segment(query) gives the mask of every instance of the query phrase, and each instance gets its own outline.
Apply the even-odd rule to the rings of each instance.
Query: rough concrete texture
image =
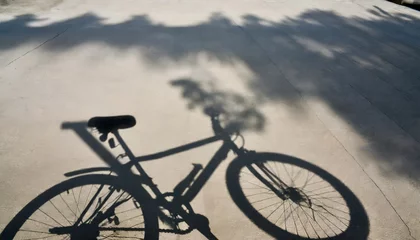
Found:
[[[262,151],[278,152],[298,157],[321,167],[345,183],[363,204],[370,220],[369,239],[420,239],[420,107],[419,67],[420,55],[420,13],[382,0],[314,0],[310,1],[258,0],[203,1],[199,0],[134,0],[129,1],[67,0],[46,2],[42,6],[28,3],[0,6],[0,229],[4,228],[13,216],[32,199],[49,187],[65,179],[64,172],[104,164],[74,133],[60,128],[62,122],[86,120],[97,115],[131,114],[137,118],[138,125],[121,133],[136,154],[152,153],[212,135],[209,118],[202,112],[209,100],[202,101],[188,94],[188,86],[198,86],[195,90],[220,96],[218,102],[226,108],[228,117],[241,121],[247,148]],[[225,187],[225,171],[230,161],[225,160],[192,204],[195,210],[209,218],[212,231],[221,239],[272,239],[259,229],[235,206]],[[213,145],[163,160],[144,163],[145,168],[163,191],[170,191],[191,169],[191,163],[205,163],[217,147]],[[195,230],[189,235],[162,234],[161,239],[203,239]]]

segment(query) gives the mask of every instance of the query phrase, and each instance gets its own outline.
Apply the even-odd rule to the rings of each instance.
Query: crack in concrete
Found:
[[[55,39],[67,31],[70,28],[67,28],[63,31],[58,33],[54,36],[41,43],[41,44],[30,50],[20,56],[9,62],[6,66],[6,67],[10,65],[18,60],[22,58],[28,54],[41,47],[47,43]]]
[[[341,146],[352,158],[353,160],[370,180],[376,187],[379,190],[381,194],[385,199],[396,214],[407,229],[409,234],[412,239],[417,240],[412,234],[412,233],[409,227],[405,221],[403,219],[390,201],[386,195],[378,185],[365,170],[359,162],[347,149],[343,144],[341,141],[339,141],[337,137],[327,128],[330,133],[334,138]],[[326,125],[323,122],[324,126]]]
[[[417,240],[412,234],[411,230],[408,225],[403,219],[386,195],[378,185],[365,170],[359,162],[348,150],[340,140],[327,128],[328,130],[335,139],[342,147],[352,158],[353,160],[371,181],[381,193],[382,195],[402,222],[406,227],[408,231],[409,235],[412,239]],[[355,88],[350,84],[348,84],[352,89],[368,102],[373,107],[378,111],[386,116],[389,120],[395,124],[405,133],[415,141],[419,143],[416,139],[415,139],[403,128],[398,124],[390,117],[379,109],[368,99],[363,95]],[[325,127],[327,126],[323,123]]]

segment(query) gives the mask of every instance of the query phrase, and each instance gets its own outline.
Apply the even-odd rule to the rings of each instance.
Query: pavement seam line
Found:
[[[386,195],[378,185],[365,170],[359,162],[348,150],[338,138],[327,128],[330,133],[334,138],[349,155],[350,155],[353,160],[365,174],[376,187],[380,192],[384,198],[386,200],[393,210],[397,215],[401,221],[406,227],[411,238],[415,240],[417,240],[412,234],[410,229],[406,222],[403,219],[390,201]],[[325,124],[320,120],[324,125],[325,127]],[[316,112],[315,115],[317,115]]]
[[[407,224],[400,215],[388,198],[382,190],[378,185],[365,170],[359,162],[348,150],[338,138],[333,133],[320,118],[317,113],[309,108],[309,111],[313,112],[317,118],[340,145],[351,157],[353,160],[370,180],[376,187],[384,198],[388,203],[398,217],[405,226],[409,234],[412,239],[417,240],[412,234],[411,230]],[[254,37],[241,26],[234,22],[233,22],[236,26],[244,32],[250,39],[252,41],[258,46],[266,56],[270,62],[271,62],[284,78],[292,87],[299,95],[304,103],[309,107],[305,99],[302,94],[287,78],[283,73],[279,66],[273,60],[268,53],[258,42]]]
[[[376,105],[367,97],[360,91],[350,83],[345,83],[351,88],[354,90],[355,94],[356,94],[368,102],[371,107],[380,114],[384,115],[388,120],[398,128],[409,138],[415,142],[419,144],[420,144],[420,141],[414,136],[410,134],[408,130],[407,130],[400,124],[385,112],[381,110],[381,108]],[[381,77],[377,76],[375,77],[380,81],[381,81],[386,85],[398,92],[403,96],[405,100],[412,102],[413,100],[411,96],[403,90],[400,89],[394,86],[387,80]],[[349,63],[351,63],[355,65],[360,66],[360,64],[352,59],[348,59]],[[332,69],[327,67],[328,68],[324,68],[329,71],[333,71]],[[342,58],[341,54],[337,57]],[[344,66],[339,63],[342,67],[346,67]],[[370,72],[372,71],[368,70],[366,70]]]
[[[22,58],[33,51],[41,47],[47,43],[55,39],[67,31],[70,28],[67,28],[63,31],[58,33],[54,36],[46,40],[34,48],[28,51],[20,56],[9,62],[6,66],[6,67],[10,65],[18,60]]]

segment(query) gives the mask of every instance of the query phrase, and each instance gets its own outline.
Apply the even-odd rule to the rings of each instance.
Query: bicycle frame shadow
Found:
[[[291,164],[301,165],[311,172],[316,174],[323,179],[330,183],[333,187],[341,189],[341,194],[349,208],[359,210],[351,212],[351,224],[355,225],[352,232],[347,232],[337,236],[328,236],[328,239],[367,239],[369,231],[369,222],[367,214],[358,198],[339,180],[324,170],[313,164],[287,155],[282,155],[283,159]],[[233,187],[229,187],[234,182],[239,182],[239,175],[233,174],[228,170],[226,177],[226,181],[229,192],[236,205],[240,208],[248,218],[262,230],[270,235],[279,239],[282,238],[282,233],[278,231],[277,227],[269,224],[261,224],[262,221],[257,220],[262,217],[250,207],[251,203],[247,199],[242,197],[243,193],[239,188]],[[205,179],[201,184],[194,185],[195,178],[202,168],[202,165],[193,165],[193,169],[174,189],[174,195],[180,195],[190,187],[195,187],[195,192],[199,192],[220,162],[227,157],[225,151],[222,146],[209,163],[211,171],[203,171]],[[113,170],[126,174],[126,167],[132,167],[135,163],[131,162],[121,165],[115,166],[115,159],[109,151],[90,134],[86,130],[81,123],[78,128],[74,129],[82,140],[94,150]],[[141,157],[137,157],[138,162],[154,160],[166,157],[167,156],[192,149],[220,140],[216,134],[215,136],[153,154]],[[68,176],[100,170],[101,169],[85,169],[66,174]],[[233,161],[230,168],[235,169],[238,165],[239,161]],[[148,178],[147,175],[140,166],[139,172]],[[189,204],[192,198],[185,202],[180,204]],[[292,211],[288,217],[293,216]],[[204,224],[209,224],[207,219]],[[347,192],[342,190],[347,188]],[[121,140],[119,135],[117,139]],[[253,161],[252,157],[248,158]],[[325,223],[326,219],[322,219]],[[322,225],[318,226],[322,229]]]
[[[115,157],[94,137],[87,130],[85,122],[63,123],[62,129],[70,129],[74,131],[109,167],[81,169],[64,174],[69,177],[99,171],[111,171],[122,177],[123,181],[133,182],[132,180],[140,180],[138,187],[142,184],[150,190],[158,207],[168,210],[173,215],[173,211],[188,223],[188,229],[181,231],[173,231],[173,233],[185,234],[193,229],[196,229],[209,239],[217,239],[211,232],[209,226],[209,221],[205,216],[195,213],[190,204],[201,190],[223,160],[227,158],[227,153],[231,150],[239,154],[240,151],[233,142],[225,140],[230,137],[220,132],[222,128],[219,124],[217,117],[212,117],[212,125],[215,132],[214,136],[169,149],[153,154],[137,157],[133,154],[117,130],[112,132],[113,137],[107,140],[110,146],[115,147],[114,137],[123,150],[124,154]],[[206,145],[217,141],[223,141],[223,143],[204,168],[201,164],[193,164],[193,169],[188,175],[175,186],[172,192],[166,192],[162,193],[157,186],[147,174],[140,164],[142,162],[159,159]],[[160,220],[173,228],[174,224],[160,211],[157,212]],[[188,214],[184,214],[176,213],[176,206],[184,207],[188,210]],[[118,161],[118,157],[128,157],[129,161],[123,164]],[[107,139],[107,134],[103,134],[100,138],[104,143]],[[162,232],[169,232],[169,230],[158,229]],[[129,169],[137,170],[137,175]],[[170,201],[165,200],[168,197],[172,197]],[[172,210],[169,206],[174,207]]]

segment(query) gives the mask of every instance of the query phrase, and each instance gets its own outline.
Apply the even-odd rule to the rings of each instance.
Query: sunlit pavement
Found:
[[[348,186],[363,204],[370,222],[369,239],[420,239],[420,107],[419,68],[420,56],[420,12],[380,0],[314,0],[310,1],[260,0],[205,1],[197,0],[134,0],[130,1],[64,0],[60,1],[18,1],[13,5],[0,7],[0,229],[4,228],[13,216],[32,199],[49,187],[65,179],[63,174],[72,170],[105,164],[72,132],[60,128],[62,122],[86,120],[93,116],[131,114],[137,118],[137,126],[121,132],[136,154],[148,154],[210,136],[212,132],[209,119],[202,110],[215,102],[227,109],[227,115],[232,119],[239,119],[248,149],[283,153],[303,159],[325,169]],[[233,156],[229,155],[192,204],[196,211],[208,217],[212,231],[221,239],[272,239],[259,229],[234,205],[225,186],[225,170]],[[146,163],[145,167],[162,190],[169,191],[192,169],[191,163],[205,164],[218,145],[212,145],[170,158]],[[201,239],[201,235],[195,231],[187,235],[162,234],[161,239]],[[189,92],[188,85],[201,94]]]

